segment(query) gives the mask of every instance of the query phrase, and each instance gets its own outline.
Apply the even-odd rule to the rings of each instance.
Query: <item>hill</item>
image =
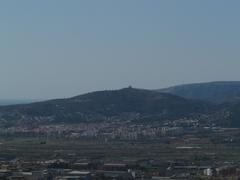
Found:
[[[131,120],[138,121],[160,121],[168,119],[175,119],[190,116],[199,113],[203,113],[209,110],[209,106],[205,103],[185,99],[174,95],[147,90],[130,88],[119,89],[121,90],[107,91],[102,91],[90,93],[66,99],[60,99],[24,105],[4,106],[0,108],[0,124],[4,126],[19,125],[36,125],[46,123],[46,124],[63,122],[66,123],[91,122],[99,122],[109,120],[113,121],[116,120],[127,121]]]
[[[181,85],[168,88],[164,89],[157,90],[157,92],[161,92],[170,93],[184,98],[191,99],[200,100],[210,102],[215,104],[219,104],[229,102],[235,102],[240,101],[240,81],[230,81],[226,82],[222,81],[224,82],[215,82],[203,83],[193,84]]]

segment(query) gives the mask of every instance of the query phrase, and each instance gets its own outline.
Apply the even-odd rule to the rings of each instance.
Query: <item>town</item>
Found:
[[[142,180],[189,179],[224,179],[228,178],[237,179],[240,175],[240,160],[239,156],[240,132],[240,128],[223,128],[214,126],[214,124],[202,125],[197,119],[186,119],[171,121],[167,121],[161,124],[134,124],[130,121],[124,122],[120,121],[96,123],[64,124],[52,125],[44,125],[37,127],[12,127],[1,129],[1,139],[0,152],[1,162],[0,171],[1,179],[54,180],[103,179],[111,179],[132,180],[137,179]]]
[[[105,163],[98,160],[74,159],[65,160],[61,159],[57,159],[45,161],[25,161],[18,159],[16,159],[8,162],[1,160],[0,178],[8,180],[57,180],[101,180],[107,179],[116,180],[129,180],[140,179],[138,180],[147,179],[157,180],[198,179],[223,179],[231,177],[231,179],[238,179],[240,172],[239,164],[225,164],[224,166],[216,167],[205,166],[187,165],[187,163],[183,161],[177,161],[173,162],[169,161],[156,161],[152,160],[132,161],[121,163]]]

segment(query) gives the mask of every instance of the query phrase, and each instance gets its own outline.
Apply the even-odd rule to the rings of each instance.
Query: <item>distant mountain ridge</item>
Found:
[[[192,84],[187,84],[183,85],[175,86],[168,88],[157,90],[157,92],[163,92],[173,94],[184,98],[200,100],[217,104],[233,102],[236,102],[240,100],[240,81],[221,81],[217,82],[200,83]]]
[[[23,105],[8,106],[0,107],[0,123],[7,125],[16,124],[24,124],[47,123],[56,123],[63,122],[67,123],[90,122],[100,122],[107,119],[132,120],[140,121],[143,120],[149,121],[156,120],[160,121],[168,119],[176,119],[186,117],[198,113],[203,113],[209,109],[207,104],[185,99],[177,96],[165,93],[161,93],[149,90],[128,88],[111,91],[102,91],[90,93],[66,99],[59,99]]]
[[[33,100],[19,99],[0,99],[0,106],[11,105],[22,104],[26,104],[36,102],[40,100]]]
[[[200,123],[207,124],[213,124],[224,127],[240,127],[240,82],[215,82],[211,83],[203,83],[177,86],[170,88],[158,90],[149,90],[132,88],[130,87],[117,90],[99,91],[76,96],[71,98],[50,100],[41,102],[26,104],[4,106],[0,106],[0,127],[21,126],[38,126],[42,124],[75,123],[96,122],[100,123],[104,121],[112,122],[116,121],[140,123],[150,123],[154,122],[163,123],[167,121],[172,121],[184,118],[189,119],[197,119]]]

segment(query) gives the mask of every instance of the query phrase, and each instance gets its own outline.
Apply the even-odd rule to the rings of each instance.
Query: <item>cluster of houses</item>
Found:
[[[132,161],[117,163],[104,162],[100,160],[80,160],[70,161],[59,159],[44,161],[25,161],[17,159],[18,160],[6,161],[0,161],[0,179],[3,180],[106,180],[152,180],[158,180],[191,179],[198,178],[202,179],[217,178],[228,179],[228,177],[237,179],[240,175],[240,166],[236,164],[226,165],[218,167],[201,166],[187,165],[182,162],[159,161],[153,160],[146,160]]]
[[[183,134],[184,130],[182,127],[173,127],[154,125],[145,125],[137,124],[139,125],[125,124],[120,124],[104,123],[102,124],[88,124],[66,125],[54,125],[40,126],[35,128],[21,127],[13,127],[2,129],[0,129],[0,134],[2,137],[7,136],[7,137],[11,136],[24,137],[38,137],[61,138],[68,138],[73,139],[84,138],[105,139],[105,138],[113,140],[118,139],[126,140],[151,139],[167,136],[174,136]]]

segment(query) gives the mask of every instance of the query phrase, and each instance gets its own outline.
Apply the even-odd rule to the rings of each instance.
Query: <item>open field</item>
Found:
[[[136,160],[146,159],[163,160],[188,160],[201,161],[201,160],[218,162],[229,161],[240,161],[240,145],[224,145],[220,144],[216,145],[209,143],[187,144],[187,145],[181,142],[172,142],[169,144],[163,144],[156,142],[123,142],[119,141],[106,143],[90,140],[49,140],[46,144],[36,138],[13,138],[9,139],[1,139],[0,152],[0,157],[5,158],[7,157],[12,158],[34,159],[38,160],[42,159],[61,158],[69,156],[73,154],[81,158],[102,159],[108,161],[122,161],[127,159]]]

